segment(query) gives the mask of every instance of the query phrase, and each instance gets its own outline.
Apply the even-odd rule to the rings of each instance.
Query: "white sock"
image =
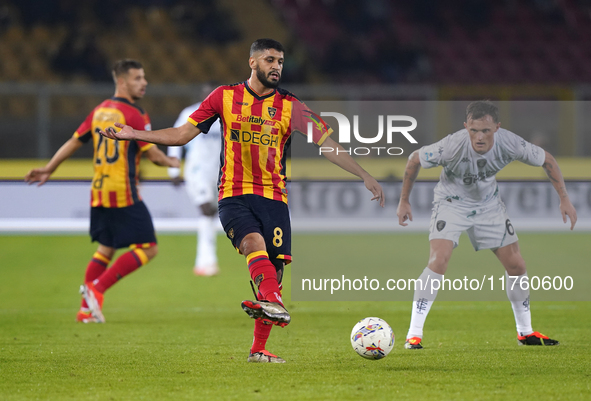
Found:
[[[197,251],[195,265],[199,267],[217,264],[216,246],[217,236],[217,216],[203,216],[199,219],[198,226],[198,230]]]
[[[511,303],[515,318],[517,331],[521,335],[528,335],[533,333],[531,322],[530,299],[529,284],[525,290],[520,286],[522,278],[524,283],[527,279],[527,273],[520,276],[514,276],[511,278],[505,272],[507,281],[507,295]]]
[[[443,275],[433,272],[430,268],[426,267],[417,281],[413,299],[410,327],[406,338],[416,337],[423,338],[423,329],[426,318],[437,295],[438,289],[432,289],[432,284],[433,280],[441,282]]]

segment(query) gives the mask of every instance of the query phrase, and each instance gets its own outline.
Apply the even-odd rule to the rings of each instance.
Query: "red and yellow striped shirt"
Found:
[[[187,120],[206,134],[218,117],[222,120],[223,144],[221,156],[219,186],[219,199],[246,194],[254,194],[287,203],[286,176],[286,151],[289,147],[292,133],[297,131],[303,133],[307,132],[306,128],[311,114],[305,105],[291,93],[279,88],[264,96],[258,95],[246,82],[218,87],[205,99],[197,110]],[[332,132],[331,128],[319,124],[311,124],[313,129],[313,141],[320,146]]]
[[[137,187],[139,168],[139,163],[142,153],[154,145],[149,143],[136,141],[117,141],[103,137],[97,132],[113,126],[116,121],[128,125],[135,129],[142,130],[151,130],[150,120],[146,112],[123,98],[115,97],[104,101],[94,109],[76,131],[73,136],[83,142],[93,139],[94,155],[93,159],[94,169],[91,192],[91,207],[119,208],[129,206],[141,200]]]

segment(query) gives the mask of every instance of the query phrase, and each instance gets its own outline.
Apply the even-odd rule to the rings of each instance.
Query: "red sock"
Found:
[[[139,249],[134,249],[122,255],[114,262],[112,266],[108,269],[99,277],[95,280],[94,285],[97,291],[103,293],[122,278],[136,270],[143,265],[147,263],[149,259],[143,250],[138,248]]]
[[[262,351],[266,349],[266,343],[272,329],[273,325],[269,324],[266,324],[261,321],[256,320],[255,323],[254,333],[254,337],[250,353],[254,353]],[[257,296],[257,299],[261,299],[263,297],[260,291]],[[278,284],[280,289],[279,293],[281,296],[281,290],[282,284]]]
[[[84,282],[86,283],[94,281],[97,278],[106,270],[111,260],[99,252],[95,252],[91,260],[88,265],[86,270]]]
[[[92,282],[94,280],[104,273],[111,260],[102,254],[97,251],[93,256],[87,267],[85,275],[84,283]],[[88,308],[86,301],[82,298],[81,308]]]
[[[259,352],[265,350],[267,340],[270,334],[271,330],[273,326],[272,324],[266,324],[261,321],[255,320],[254,337],[250,353],[254,353]]]
[[[277,274],[274,266],[268,258],[268,254],[264,251],[252,252],[247,257],[247,262],[250,274],[252,279],[257,286],[264,299],[271,302],[277,302],[283,305],[277,280]]]

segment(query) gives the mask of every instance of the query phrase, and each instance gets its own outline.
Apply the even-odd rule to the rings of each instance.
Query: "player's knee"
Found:
[[[429,260],[428,266],[430,270],[436,273],[440,274],[444,274],[447,269],[450,257],[450,256],[443,253],[434,253]]]
[[[266,251],[265,243],[263,238],[260,234],[256,233],[250,233],[244,237],[240,244],[240,250],[243,255],[248,256],[251,252]]]
[[[99,245],[97,251],[109,259],[112,259],[114,256],[116,252],[116,249],[111,247],[108,247],[103,245]]]
[[[158,253],[158,246],[156,245],[151,246],[151,247],[144,249],[144,251],[149,260],[153,259]]]
[[[526,265],[524,259],[520,257],[518,258],[514,258],[510,262],[506,267],[506,270],[509,275],[516,276],[522,275],[526,273]]]
[[[448,264],[448,259],[446,260],[435,258],[430,260],[428,265],[429,269],[436,273],[441,274],[445,274]]]

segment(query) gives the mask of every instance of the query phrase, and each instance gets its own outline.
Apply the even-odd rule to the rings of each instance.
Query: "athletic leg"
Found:
[[[266,351],[266,344],[273,326],[274,325],[266,323],[261,320],[256,320],[255,323],[253,343],[252,344],[248,361],[253,362],[270,362],[281,363],[285,362],[283,359]],[[280,292],[281,294],[282,284],[281,284],[284,268],[284,263],[280,260],[274,259],[273,263],[276,269]],[[259,291],[257,299],[262,299],[262,295]]]
[[[531,326],[531,313],[529,309],[529,284],[524,260],[519,251],[519,243],[515,242],[511,244],[494,250],[493,251],[505,269],[507,281],[507,295],[515,316],[515,325],[520,336],[528,335],[534,332]],[[522,282],[527,282],[527,287],[521,285]]]
[[[251,279],[258,287],[258,294],[255,301],[246,300],[242,302],[242,308],[251,318],[255,319],[254,341],[247,361],[252,362],[284,362],[282,359],[270,353],[264,349],[273,324],[283,326],[287,325],[290,321],[289,314],[282,305],[280,285],[281,278],[269,257],[268,250],[268,243],[263,235],[265,216],[260,217],[266,213],[270,213],[275,216],[272,205],[260,205],[265,199],[255,195],[243,195],[224,199],[219,202],[219,212],[220,220],[228,237],[236,249],[245,256]],[[272,203],[277,201],[265,200]]]
[[[103,302],[104,298],[104,292],[122,278],[126,276],[145,264],[157,254],[157,245],[153,244],[145,248],[133,248],[119,257],[109,269],[108,269],[96,279],[81,286],[80,292],[87,304],[90,311],[96,322],[104,323],[105,319],[102,313]]]
[[[123,254],[106,270],[93,280],[81,286],[80,291],[88,306],[94,318],[99,322],[105,322],[102,312],[103,296],[104,292],[122,278],[133,272],[156,256],[158,250],[151,217],[149,212],[144,203],[140,201],[133,205],[121,208],[91,208],[91,236],[93,241],[97,241],[107,249],[112,248],[111,257],[116,249],[130,247],[129,251]]]
[[[507,285],[506,292],[514,313],[517,331],[521,335],[528,335],[533,333],[529,301],[529,286],[525,262],[520,253],[518,241],[504,247],[495,249],[493,251],[506,270]],[[527,287],[520,283],[527,282]]]
[[[453,241],[444,239],[432,239],[430,242],[430,255],[428,265],[419,277],[415,290],[413,300],[413,306],[411,314],[411,321],[406,341],[405,348],[412,349],[418,349],[422,348],[421,341],[423,334],[423,329],[427,316],[436,297],[438,290],[433,287],[433,282],[437,281],[441,282],[443,276],[446,272],[449,260],[453,251],[454,245]]]
[[[94,253],[92,258],[88,265],[86,270],[84,283],[91,282],[100,276],[106,270],[112,259],[114,255],[116,250],[114,248],[100,244],[99,245],[97,251]]]
[[[240,247],[240,252],[245,255],[251,277],[253,281],[258,288],[263,297],[263,300],[282,303],[279,293],[279,287],[276,270],[268,256],[264,239],[259,233],[249,233],[242,241]]]
[[[529,284],[525,262],[520,252],[518,241],[509,245],[495,249],[493,251],[506,270],[507,294],[513,310],[518,334],[518,339],[520,344],[529,345],[557,345],[558,341],[550,339],[546,336],[534,331],[531,322],[530,299]],[[527,285],[521,284],[522,283],[527,283]]]
[[[146,264],[158,254],[158,246],[154,244],[145,248],[132,246],[130,250],[117,258],[113,265],[97,278],[93,282],[95,289],[101,293],[103,293],[115,284],[119,280],[135,271],[140,267]]]
[[[263,237],[257,233],[251,233],[246,236],[242,242],[240,248],[241,252],[247,255],[247,261],[252,279],[258,288],[257,302],[243,301],[242,307],[251,317],[256,318],[255,322],[253,342],[247,362],[285,363],[283,359],[269,352],[265,349],[273,324],[284,326],[288,324],[290,320],[288,312],[284,309],[281,297],[280,281],[278,281],[278,273],[273,263],[269,260],[267,252],[259,249],[266,249]],[[282,269],[279,279],[281,281]]]
[[[100,243],[96,252],[95,252],[86,269],[84,283],[86,284],[93,281],[103,273],[104,273],[111,261],[115,253],[115,249],[101,244]],[[88,307],[86,300],[83,297],[81,301],[81,306],[76,318],[76,321],[85,323],[94,322],[94,319]]]
[[[194,272],[196,275],[205,276],[211,276],[219,273],[216,251],[216,236],[217,218],[212,216],[203,216],[199,218],[197,233],[197,248]]]

